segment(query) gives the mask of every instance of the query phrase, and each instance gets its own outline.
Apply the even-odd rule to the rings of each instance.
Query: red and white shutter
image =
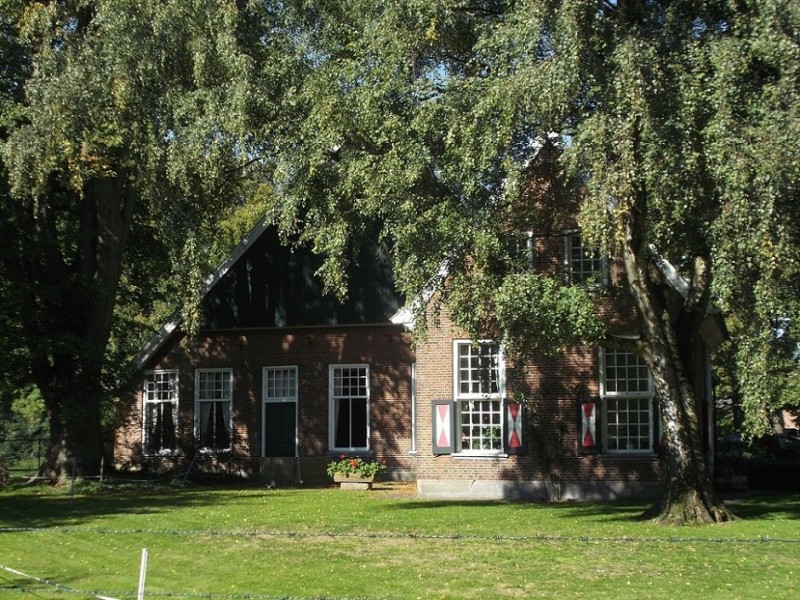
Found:
[[[504,453],[509,454],[525,454],[524,433],[524,419],[525,413],[523,404],[509,399],[504,399]]]
[[[598,436],[599,408],[599,399],[595,398],[584,398],[579,401],[578,408],[579,406],[578,432],[579,436],[578,443],[578,455],[598,454],[600,447]]]
[[[454,404],[452,400],[432,400],[432,451],[434,455],[442,455],[454,453],[454,437],[453,433],[454,415]]]

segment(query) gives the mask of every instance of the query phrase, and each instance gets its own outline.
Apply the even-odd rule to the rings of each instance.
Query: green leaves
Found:
[[[556,346],[576,337],[602,335],[588,309],[594,299],[577,289],[557,290],[512,269],[500,239],[534,226],[539,234],[577,218],[583,237],[612,256],[632,218],[636,223],[636,253],[652,243],[691,280],[695,256],[712,265],[711,296],[727,311],[756,316],[754,328],[766,335],[775,313],[800,318],[795,301],[798,279],[797,183],[800,179],[798,9],[790,2],[771,0],[749,5],[693,3],[601,3],[585,0],[463,4],[430,0],[377,4],[355,0],[315,8],[312,29],[286,41],[314,67],[303,71],[285,105],[296,117],[281,139],[283,168],[275,182],[293,222],[331,256],[329,277],[351,244],[330,237],[356,238],[368,222],[378,222],[392,247],[398,280],[409,298],[417,297],[447,264],[449,302],[467,312],[459,317],[469,329],[499,327],[517,348]],[[536,171],[537,153],[551,132],[561,134],[562,154],[544,176]],[[567,199],[569,182],[583,182],[582,192]]]
[[[597,309],[597,300],[587,288],[576,286],[566,286],[550,277],[534,274],[522,274],[506,277],[495,294],[496,314],[504,344],[513,355],[524,359],[543,354],[551,354],[566,345],[580,341],[591,342],[602,339],[607,331]]]
[[[551,235],[578,221],[584,238],[611,255],[622,239],[623,225],[636,217],[639,250],[652,243],[690,279],[695,256],[712,264],[712,295],[725,310],[753,317],[754,327],[742,335],[762,339],[776,313],[800,319],[796,298],[800,271],[797,188],[800,177],[800,9],[783,0],[767,0],[751,5],[692,2],[598,3],[593,0],[539,0],[527,3],[345,0],[335,3],[125,0],[34,4],[4,0],[0,47],[15,59],[0,74],[4,166],[15,202],[42,201],[53,182],[73,193],[60,231],[71,231],[83,189],[98,177],[123,176],[136,193],[143,217],[135,224],[163,234],[167,253],[178,264],[191,230],[199,262],[215,221],[248,204],[270,211],[285,235],[310,244],[329,259],[321,272],[329,289],[345,293],[344,269],[359,242],[374,234],[391,247],[398,283],[411,300],[449,268],[451,302],[464,308],[463,326],[491,329],[520,349],[556,347],[577,338],[603,335],[589,306],[597,299],[585,291],[521,274],[506,244],[519,230]],[[548,161],[540,153],[549,135],[557,134],[561,148],[547,147]],[[269,197],[249,202],[246,196],[263,183]]]

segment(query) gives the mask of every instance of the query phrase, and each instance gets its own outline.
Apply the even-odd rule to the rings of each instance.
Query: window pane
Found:
[[[350,446],[356,448],[362,448],[367,446],[367,403],[366,398],[354,398],[351,402],[351,441]]]
[[[369,419],[368,396],[368,369],[365,365],[354,367],[336,367],[332,369],[331,380],[332,394],[331,413],[333,440],[333,447],[337,449],[356,448],[365,450],[368,446],[368,427]]]
[[[651,403],[649,398],[609,398],[608,402],[607,415],[608,424],[607,428],[608,450],[623,450],[634,451],[649,450],[651,446],[651,413],[650,409]]]
[[[197,371],[197,378],[198,440],[201,448],[208,450],[230,450],[232,439],[231,425],[232,397],[232,371],[225,369],[205,370]]]
[[[265,368],[265,399],[270,400],[296,399],[297,377],[296,368]]]
[[[458,345],[459,364],[457,389],[460,395],[490,395],[499,393],[499,359],[497,346],[490,344],[481,344],[475,349],[468,342]]]
[[[144,436],[143,445],[145,454],[155,454],[177,450],[176,419],[178,396],[178,371],[156,371],[145,374],[143,400],[144,398]]]
[[[466,401],[460,401],[461,427],[461,444],[462,450],[500,450],[502,446],[502,427],[501,400],[480,402]]]
[[[226,409],[226,402],[206,402],[200,403],[199,435],[200,443],[202,448],[217,450],[229,449],[231,444],[229,424],[229,410]]]
[[[147,404],[145,410],[145,453],[152,454],[167,451],[172,451],[176,449],[176,438],[175,425],[173,416],[175,405],[170,402],[153,402]]]
[[[335,447],[340,448],[345,448],[350,447],[350,424],[351,420],[350,413],[350,401],[343,399],[337,399],[335,402],[335,421],[334,428],[335,442]]]
[[[649,368],[640,357],[633,353],[615,350],[605,350],[605,367],[603,372],[606,393],[628,394],[634,394],[638,395],[651,393],[651,384]]]

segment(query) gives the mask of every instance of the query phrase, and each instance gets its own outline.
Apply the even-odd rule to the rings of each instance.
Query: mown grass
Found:
[[[671,528],[637,520],[645,505],[625,503],[474,503],[419,500],[405,488],[383,486],[371,492],[345,492],[335,489],[289,489],[188,487],[141,488],[78,493],[72,499],[64,489],[36,487],[0,490],[0,564],[50,582],[39,582],[0,570],[0,598],[91,598],[98,594],[118,598],[135,597],[142,547],[149,550],[146,598],[388,598],[683,598],[796,598],[800,589],[800,494],[753,495],[729,503],[742,519],[724,526]]]

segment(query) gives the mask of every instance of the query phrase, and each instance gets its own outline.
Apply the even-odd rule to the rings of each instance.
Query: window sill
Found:
[[[659,455],[652,451],[649,450],[645,451],[633,451],[611,452],[604,452],[597,454],[598,457],[603,458],[631,459],[654,458],[658,458]]]
[[[167,450],[149,453],[143,455],[144,457],[149,458],[171,458],[178,457],[180,454],[178,450]]]
[[[373,450],[367,449],[327,449],[325,456],[328,459],[338,459],[343,456],[349,457],[372,458],[375,454]]]
[[[232,454],[232,449],[228,448],[224,449],[200,448],[198,450],[198,454],[206,456],[215,456]]]
[[[454,458],[462,460],[500,460],[508,458],[508,454],[500,452],[487,452],[468,451],[464,452],[456,452],[450,455]]]

